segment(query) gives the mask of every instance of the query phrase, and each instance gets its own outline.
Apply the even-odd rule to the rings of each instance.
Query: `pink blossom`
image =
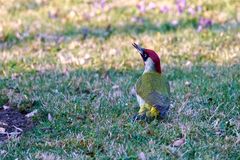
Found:
[[[193,16],[194,16],[196,12],[195,13],[195,9],[193,7],[189,7],[188,9],[188,13],[192,15]]]
[[[176,0],[176,2],[177,8],[179,13],[183,13],[184,9],[185,11],[186,5],[186,0]]]
[[[197,31],[199,32],[202,31],[203,28],[206,28],[212,26],[212,22],[213,23],[211,19],[207,18],[205,18],[201,17],[198,22],[198,27]]]
[[[197,6],[197,11],[198,13],[202,12],[202,6]]]
[[[163,13],[168,13],[169,11],[169,7],[167,6],[161,6],[160,8],[160,12]]]
[[[145,13],[146,8],[145,7],[145,3],[146,2],[142,1],[141,2],[136,5],[138,6],[136,6],[141,13]]]
[[[151,2],[150,2],[147,7],[148,11],[149,10],[156,8],[156,7],[155,3]]]

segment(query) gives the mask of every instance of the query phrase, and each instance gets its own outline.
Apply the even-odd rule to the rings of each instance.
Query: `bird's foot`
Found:
[[[134,115],[132,119],[134,121],[132,122],[139,121],[146,121],[147,119],[147,118],[146,114],[142,114],[140,115],[141,114],[137,114],[135,115]]]

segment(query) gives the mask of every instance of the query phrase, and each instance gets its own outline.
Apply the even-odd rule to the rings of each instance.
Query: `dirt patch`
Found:
[[[7,109],[0,109],[0,142],[4,141],[8,139],[14,138],[19,136],[24,132],[32,128],[33,126],[33,124],[30,118],[28,118],[23,114],[11,108]]]

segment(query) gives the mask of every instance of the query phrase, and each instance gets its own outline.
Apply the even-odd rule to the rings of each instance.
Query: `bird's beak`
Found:
[[[140,47],[140,46],[135,43],[132,44],[134,48],[136,48],[139,53],[140,53],[142,57],[143,59],[143,53],[144,49]]]

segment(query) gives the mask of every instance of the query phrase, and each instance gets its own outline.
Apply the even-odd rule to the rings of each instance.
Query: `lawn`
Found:
[[[35,126],[17,138],[12,138],[0,144],[0,159],[139,159],[240,159],[240,30],[240,4],[237,0],[213,1],[204,0],[200,1],[194,0],[177,5],[175,1],[154,1],[120,0],[116,1],[66,0],[10,0],[6,1],[0,0],[0,112],[2,105],[6,104],[24,114],[37,110],[37,114],[31,118]],[[132,46],[133,41],[160,54],[164,74],[169,81],[171,89],[171,107],[168,117],[163,120],[154,120],[150,122],[131,122],[132,117],[138,110],[137,102],[131,91],[136,81],[143,71],[143,63],[140,56]],[[172,144],[184,136],[184,142],[175,148]]]

